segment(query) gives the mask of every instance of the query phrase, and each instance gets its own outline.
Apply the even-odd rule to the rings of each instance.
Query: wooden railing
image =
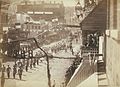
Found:
[[[68,83],[66,87],[77,87],[77,85],[78,85],[86,79],[95,72],[96,72],[97,67],[96,69],[97,66],[96,64],[98,63],[96,62],[95,61],[96,58],[97,60],[96,56],[93,56],[93,58],[89,58],[92,56],[88,55],[89,53],[94,54],[98,54],[98,50],[99,49],[95,48],[90,49],[92,48],[88,49],[90,48],[84,48],[81,50],[83,55],[83,60],[79,66],[76,70],[75,72]]]
[[[99,50],[98,48],[82,48],[81,51],[82,54],[87,54],[85,53],[89,54],[87,53],[94,54],[98,54],[99,53],[98,49]]]

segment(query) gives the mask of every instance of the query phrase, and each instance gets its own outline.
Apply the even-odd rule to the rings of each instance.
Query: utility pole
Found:
[[[48,86],[51,87],[51,77],[49,64],[49,57],[47,53],[40,47],[36,39],[34,38],[27,38],[29,39],[24,39],[20,40],[10,41],[12,42],[25,41],[30,40],[34,40],[35,43],[38,48],[45,54],[47,63],[47,72],[48,82]]]
[[[51,77],[49,65],[49,57],[47,53],[42,49],[40,48],[35,38],[33,38],[38,48],[42,51],[43,51],[46,57],[47,65],[47,70],[48,82],[48,86],[51,87]]]
[[[45,57],[46,57],[47,65],[47,72],[48,82],[48,86],[51,87],[52,87],[51,84],[51,77],[49,65],[49,57],[51,57],[51,56],[49,56],[39,45],[36,39],[34,38],[28,38],[28,39],[14,40],[9,43],[15,42],[22,41],[34,40],[34,41],[36,45],[45,55],[38,58]],[[52,56],[53,58],[55,58],[62,59],[60,58],[65,59],[76,59],[76,57],[62,57]],[[15,53],[16,56],[17,52],[17,50]],[[14,55],[14,57],[15,57],[15,56]]]

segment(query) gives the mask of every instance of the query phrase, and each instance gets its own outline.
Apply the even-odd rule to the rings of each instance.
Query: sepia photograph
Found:
[[[120,87],[120,0],[0,0],[0,87]]]

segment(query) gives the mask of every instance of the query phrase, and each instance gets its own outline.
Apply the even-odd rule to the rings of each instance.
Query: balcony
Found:
[[[97,71],[97,62],[98,56],[97,56],[99,52],[98,53],[98,48],[94,48],[82,47],[81,50],[82,59],[74,73],[73,72],[71,79],[70,77],[67,85],[67,87],[76,87],[81,83],[83,82],[91,76]]]
[[[83,59],[78,67],[75,71],[73,75],[69,81],[67,85],[67,87],[77,87],[79,84],[83,82],[91,76],[97,71],[97,63],[96,59],[97,61],[97,56],[88,55],[90,54],[90,53],[94,55],[94,54],[98,54],[98,49],[96,48],[87,48],[85,47],[81,49],[82,53],[82,55]]]
[[[104,56],[100,54],[97,53],[99,53],[99,39],[96,38],[96,42],[97,41],[94,45],[93,42],[94,41],[91,41],[90,35],[88,41],[87,41],[87,35],[90,33],[92,33],[96,31],[100,31],[99,32],[100,35],[106,28],[106,23],[107,9],[107,5],[106,0],[99,0],[99,1],[98,5],[95,6],[82,21],[81,23],[82,31],[83,29],[82,36],[86,31],[90,32],[85,34],[86,38],[82,40],[88,43],[86,44],[81,49],[81,54],[83,59],[78,68],[77,68],[72,76],[69,81],[67,85],[67,87],[97,87],[98,83],[97,82],[98,78],[96,78],[96,83],[92,83],[95,84],[96,84],[96,86],[88,85],[88,83],[85,83],[88,78],[92,76],[94,77],[93,75],[97,76],[96,72],[97,73],[98,72],[97,67],[100,67],[98,66],[97,65],[99,56]],[[87,84],[85,85],[87,86],[78,86],[81,85],[83,83]],[[90,10],[88,9],[87,9],[88,11]],[[83,37],[85,38],[84,35]],[[97,43],[98,45],[96,45]],[[98,36],[99,38],[99,35]]]

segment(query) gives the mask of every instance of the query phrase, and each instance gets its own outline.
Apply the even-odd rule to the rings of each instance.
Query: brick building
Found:
[[[24,12],[31,16],[33,19],[33,20],[38,21],[41,19],[46,19],[44,20],[51,21],[53,19],[58,18],[60,22],[61,20],[63,23],[64,19],[64,13],[65,9],[63,3],[58,3],[54,2],[54,3],[51,2],[47,3],[49,2],[39,1],[33,1],[35,2],[31,1],[25,1],[23,2],[17,6],[17,11],[20,12]]]

